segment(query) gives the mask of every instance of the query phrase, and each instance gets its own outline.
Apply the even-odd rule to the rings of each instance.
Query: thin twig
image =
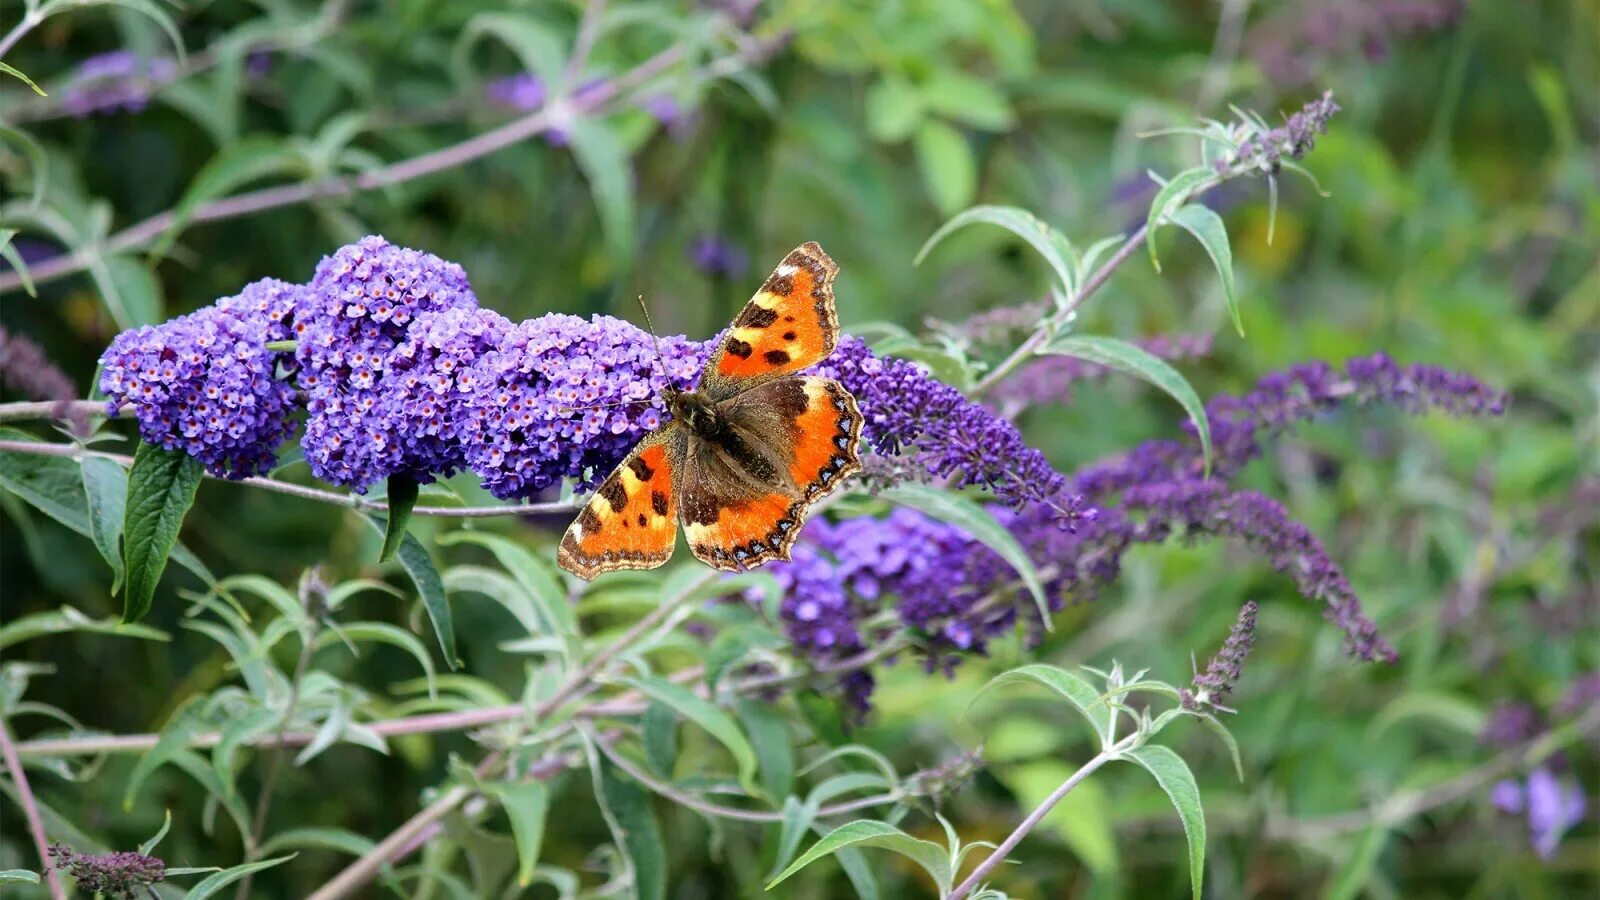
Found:
[[[0,40],[0,58],[10,51],[16,43],[43,20],[42,16],[38,14],[38,10],[31,10],[21,18],[17,25]]]
[[[52,864],[48,851],[49,846],[38,807],[9,732],[9,724],[0,718],[0,754],[15,786],[19,803],[22,807],[29,831],[40,858],[41,870],[47,880],[52,900],[65,900],[66,894],[57,872]]]
[[[1121,752],[1142,737],[1134,733],[1110,748],[1104,749],[1070,776],[1037,807],[1028,816],[1011,834],[980,863],[964,881],[947,895],[946,900],[960,900],[971,892],[987,874],[1002,862],[1009,854],[1065,796],[1096,770],[1119,756]]]
[[[248,477],[241,479],[222,478],[208,473],[206,477],[215,480],[248,485],[309,500],[374,512],[387,512],[390,506],[384,501],[367,500],[359,495],[333,492],[263,477]],[[451,518],[481,518],[571,511],[577,507],[570,501],[554,501],[545,503],[475,507],[417,506],[412,511],[412,515]],[[75,445],[26,441],[0,440],[0,452],[7,452],[78,459],[91,456],[108,459],[126,467],[133,463],[132,457],[89,450]]]
[[[200,205],[184,221],[189,224],[229,219],[327,197],[340,197],[391,186],[463,165],[540,134],[552,125],[551,109],[547,107],[461,142],[360,174],[282,185],[231,196]],[[174,209],[149,217],[110,236],[101,247],[84,248],[49,258],[28,269],[36,285],[85,270],[100,256],[144,247],[166,233],[180,219]],[[681,62],[685,52],[681,44],[662,51],[620,76],[568,101],[567,112],[574,114],[592,113]],[[728,57],[710,63],[708,72],[746,64],[774,51],[782,40],[759,41]],[[0,273],[0,293],[10,292],[23,285],[18,272]]]
[[[605,0],[589,0],[585,7],[574,38],[572,49],[562,75],[562,80],[558,88],[563,94],[570,94],[587,63],[598,35],[606,4]]]

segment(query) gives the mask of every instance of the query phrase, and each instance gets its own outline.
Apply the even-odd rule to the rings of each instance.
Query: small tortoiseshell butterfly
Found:
[[[557,553],[560,566],[586,580],[608,570],[657,568],[673,555],[679,518],[693,555],[717,569],[733,571],[753,568],[773,559],[787,559],[810,505],[861,468],[858,453],[863,419],[851,394],[834,379],[791,374],[822,361],[835,349],[839,330],[831,285],[838,266],[812,241],[790,252],[732,323],[726,337],[707,362],[695,390],[665,392],[672,420],[647,435],[600,487],[562,539]]]

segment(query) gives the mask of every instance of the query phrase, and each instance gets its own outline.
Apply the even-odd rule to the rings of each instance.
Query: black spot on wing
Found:
[[[651,497],[652,508],[656,515],[662,516],[666,516],[668,512],[669,504],[668,498],[666,494],[660,491],[653,491]]]
[[[773,274],[763,286],[762,290],[783,297],[788,297],[794,291],[794,284],[792,275],[783,275]]]
[[[627,495],[620,478],[613,477],[606,480],[599,489],[599,493],[606,501],[613,512],[619,512],[627,505]]]
[[[636,456],[628,461],[628,466],[639,480],[643,482],[648,482],[653,477],[654,471],[640,456]]]
[[[777,320],[777,314],[774,310],[763,307],[755,303],[750,303],[733,323],[734,327],[743,328],[767,328]]]
[[[599,532],[601,528],[601,520],[592,507],[586,506],[578,517],[578,522],[585,537]]]
[[[747,359],[752,355],[753,349],[750,344],[735,338],[730,338],[725,345],[725,349],[727,353],[741,359]]]
[[[782,336],[784,341],[792,342],[797,339],[797,334],[793,331],[786,331]]]
[[[764,359],[770,364],[776,366],[780,366],[789,362],[791,358],[787,352],[782,350],[772,350],[764,353]]]

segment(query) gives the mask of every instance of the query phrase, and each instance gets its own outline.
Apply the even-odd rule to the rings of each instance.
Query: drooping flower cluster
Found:
[[[1538,857],[1547,860],[1554,856],[1562,838],[1572,827],[1583,821],[1587,811],[1587,801],[1582,787],[1569,777],[1560,777],[1551,767],[1541,765],[1531,770],[1525,781],[1504,778],[1491,788],[1491,802],[1505,814],[1525,815],[1530,843]]]
[[[51,361],[41,346],[27,337],[10,333],[4,326],[0,326],[0,382],[30,399],[54,403],[51,418],[69,420],[75,432],[82,433],[86,431],[86,418],[80,413],[75,412],[70,404],[78,395],[71,378]]]
[[[166,876],[166,864],[162,859],[130,851],[101,854],[81,854],[57,841],[47,849],[51,867],[75,879],[79,890],[121,900],[140,900],[153,894],[152,885],[163,882]]]
[[[1016,427],[909,361],[875,355],[861,339],[847,336],[840,340],[831,358],[816,369],[839,380],[856,397],[865,417],[864,434],[874,450],[886,454],[905,453],[935,478],[952,478],[956,487],[979,485],[1012,507],[1036,505],[1052,509],[1060,523],[1070,525],[1088,516],[1080,496],[1069,490],[1067,481],[1040,452],[1028,446]]]
[[[397,349],[408,343],[413,326],[433,327],[423,318],[450,310],[476,311],[477,303],[462,267],[429,254],[392,245],[381,237],[367,237],[322,260],[312,281],[305,328],[298,336],[299,381],[307,394],[308,418],[302,446],[313,474],[326,481],[363,491],[389,475],[406,475],[426,483],[440,462],[446,471],[460,463],[453,455],[441,458],[439,446],[415,429],[430,427],[426,398],[411,395],[389,380],[403,375],[392,368]],[[450,319],[440,327],[467,331],[456,341],[440,336],[449,347],[442,357],[456,361],[482,351],[481,337],[494,334],[496,316],[485,319]],[[412,345],[412,359],[437,360],[440,349]],[[414,368],[404,370],[420,381],[425,372]]]
[[[236,479],[264,473],[274,465],[276,450],[293,429],[294,388],[276,375],[277,366],[288,361],[287,354],[267,350],[266,343],[291,338],[307,301],[304,287],[268,279],[249,284],[240,294],[157,327],[147,326],[121,333],[102,356],[101,391],[106,395],[108,411],[114,416],[123,405],[131,406],[144,441],[197,458],[211,474]]]
[[[79,64],[66,85],[60,89],[60,104],[69,114],[81,118],[97,113],[108,114],[120,111],[137,112],[144,109],[154,91],[177,76],[177,67],[172,59],[164,57],[143,58],[130,50],[117,50],[90,57]]]
[[[1339,0],[1304,0],[1286,5],[1251,28],[1244,42],[1269,80],[1285,86],[1309,82],[1328,60],[1358,53],[1372,63],[1385,59],[1394,41],[1450,28],[1461,20],[1467,4],[1464,0],[1365,0],[1356,3]]]
[[[649,334],[626,322],[606,316],[588,320],[566,315],[545,315],[509,329],[473,372],[473,391],[465,397],[465,460],[494,495],[503,499],[527,497],[567,477],[593,484],[607,476],[639,439],[666,419],[666,409],[661,397],[666,387],[689,388],[701,365],[702,346],[677,336],[655,342]]]

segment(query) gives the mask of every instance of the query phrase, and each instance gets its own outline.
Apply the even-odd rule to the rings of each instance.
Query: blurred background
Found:
[[[1228,224],[1246,335],[1232,331],[1215,271],[1198,244],[1166,234],[1160,274],[1137,255],[1081,313],[1081,329],[1130,339],[1206,335],[1208,351],[1178,365],[1206,398],[1295,363],[1375,353],[1460,369],[1513,394],[1505,418],[1475,421],[1357,409],[1297,430],[1247,471],[1244,483],[1278,498],[1327,545],[1402,655],[1395,666],[1356,663],[1288,581],[1226,542],[1141,548],[1102,600],[1066,611],[1037,656],[1064,665],[1123,662],[1176,682],[1218,644],[1245,598],[1263,602],[1261,641],[1232,702],[1246,778],[1200,728],[1180,735],[1202,785],[1211,832],[1209,897],[1576,897],[1600,894],[1600,742],[1591,731],[1534,760],[1519,753],[1600,696],[1600,110],[1600,2],[1495,3],[1460,0],[828,0],[612,3],[574,104],[623,84],[623,98],[472,159],[460,146],[542,106],[583,7],[575,2],[214,2],[158,5],[187,48],[135,3],[78,8],[49,18],[2,54],[50,95],[0,75],[0,216],[39,283],[34,298],[1,272],[3,328],[37,342],[86,397],[99,353],[121,328],[189,312],[264,276],[302,282],[337,246],[371,232],[463,264],[481,303],[516,319],[553,311],[634,317],[642,293],[661,331],[702,338],[720,329],[789,248],[816,239],[839,261],[839,311],[846,330],[885,320],[916,330],[1044,297],[1047,270],[1023,243],[1000,229],[966,229],[914,266],[917,249],[948,216],[976,202],[1025,206],[1083,245],[1143,224],[1155,182],[1199,159],[1192,137],[1146,135],[1251,109],[1272,125],[1329,89],[1343,109],[1303,163],[1321,184],[1282,178],[1270,244],[1267,182],[1239,179],[1207,198]],[[960,718],[978,684],[1020,659],[1006,650],[947,679],[908,662],[885,671],[873,714],[855,735],[913,770],[982,743],[990,765],[944,808],[968,839],[999,839],[1090,750],[1086,732],[1044,701]],[[1015,897],[1176,897],[1188,892],[1182,833],[1160,793],[1134,773],[1111,771],[1077,793],[1023,844],[1005,886]],[[6,647],[7,661],[52,664],[28,693],[111,733],[151,731],[188,695],[234,677],[216,646],[178,628],[179,604],[158,604],[149,623],[176,633],[170,645],[72,634]],[[185,539],[218,573],[258,572],[288,584],[314,563],[347,578],[370,569],[375,540],[358,518],[263,492],[211,484],[202,490]],[[332,824],[377,837],[405,817],[467,739],[398,741],[391,757],[344,745],[283,776],[279,803],[303,825]],[[69,604],[97,618],[120,612],[89,542],[7,498],[0,549],[4,620]],[[1105,379],[1018,415],[1025,433],[1063,472],[1179,427],[1177,407],[1131,379]],[[113,758],[83,783],[39,777],[40,798],[119,849],[148,838],[167,810],[202,809],[206,795],[171,767],[156,775],[126,812],[121,795],[133,758]],[[755,854],[663,804],[677,897],[743,896]],[[340,175],[360,179],[421,158],[438,170],[386,187],[213,212],[220,197]],[[457,628],[473,674],[515,686],[523,661],[495,652],[500,613],[461,602]],[[170,865],[206,864],[238,852],[231,829],[204,834],[189,815],[164,843]],[[549,829],[546,857],[578,868],[606,831],[591,810]],[[375,650],[358,675],[377,692],[416,673],[403,652]],[[795,897],[846,896],[850,887],[830,862],[776,892]],[[1578,814],[1550,841],[1534,800],[1545,778]],[[316,864],[257,881],[259,896],[301,896],[320,880]],[[32,850],[10,806],[0,827],[0,868],[27,865]],[[888,896],[920,896],[926,883],[876,856]],[[101,264],[49,278],[61,255],[102,248]],[[1416,789],[1427,803],[1366,806],[1364,799]],[[0,0],[0,33],[21,20],[21,0]]]

